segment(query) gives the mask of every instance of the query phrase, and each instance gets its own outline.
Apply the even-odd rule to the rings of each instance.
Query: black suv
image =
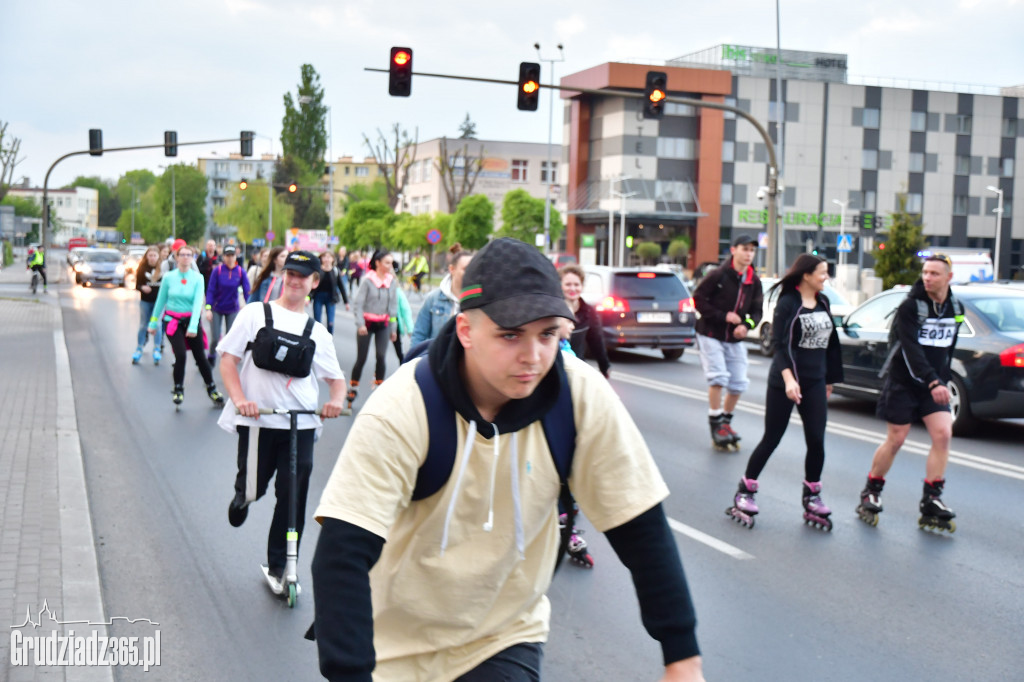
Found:
[[[587,303],[594,306],[600,317],[606,346],[610,350],[621,348],[646,347],[660,349],[666,359],[675,360],[681,357],[685,349],[694,347],[696,342],[696,313],[692,296],[681,280],[671,270],[655,268],[617,268],[605,266],[583,266],[585,274],[582,296]]]

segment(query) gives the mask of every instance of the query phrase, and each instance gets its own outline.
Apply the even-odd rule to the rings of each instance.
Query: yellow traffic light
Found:
[[[247,189],[248,184],[246,179],[242,179],[239,183],[239,189],[243,191]]]
[[[297,192],[298,187],[296,183],[290,183],[288,187],[288,192],[293,193]]]

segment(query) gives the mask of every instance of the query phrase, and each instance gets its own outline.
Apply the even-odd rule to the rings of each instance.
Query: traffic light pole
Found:
[[[73,156],[89,154],[98,156],[105,152],[113,152],[152,149],[166,149],[166,144],[157,144],[112,148],[96,149],[71,152],[60,157],[51,164],[44,178],[43,211],[43,224],[40,242],[45,250],[49,245],[50,222],[48,196],[48,182],[51,174],[55,167],[62,161]],[[194,142],[177,142],[176,146],[204,145],[216,143],[233,142],[239,142],[238,136],[232,138],[200,141]]]
[[[663,101],[693,106],[728,111],[752,124],[764,141],[768,156],[768,189],[767,193],[768,217],[768,244],[766,264],[766,270],[769,275],[781,274],[780,267],[784,267],[782,260],[778,214],[777,199],[779,182],[777,158],[774,145],[765,127],[756,119],[747,112],[733,106],[703,100],[670,96]],[[563,92],[587,94],[605,97],[616,96],[631,99],[644,99],[644,93],[629,90],[607,89],[599,90],[539,83],[539,87]],[[518,81],[422,72],[413,72],[412,76],[430,77],[518,86]],[[388,69],[365,67],[364,71],[389,73]]]

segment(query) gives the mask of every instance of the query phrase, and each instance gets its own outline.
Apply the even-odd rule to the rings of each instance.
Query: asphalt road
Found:
[[[734,524],[723,514],[763,425],[764,382],[769,362],[752,351],[751,384],[733,423],[744,439],[741,454],[721,454],[711,450],[702,377],[697,356],[689,352],[676,363],[642,352],[613,356],[612,383],[642,430],[672,492],[667,504],[696,605],[707,680],[1019,680],[1024,651],[1024,578],[1021,567],[1024,527],[1014,513],[1024,484],[1024,421],[993,423],[972,439],[954,439],[945,500],[959,513],[954,536],[929,534],[916,527],[927,436],[916,427],[888,479],[883,517],[877,529],[861,523],[853,512],[875,447],[885,429],[867,404],[836,397],[831,403],[823,497],[833,509],[834,532],[827,533],[802,525],[802,434],[796,419],[761,478],[760,515],[753,531]],[[171,402],[170,354],[161,366],[130,364],[138,320],[137,296],[131,290],[71,288],[61,296],[107,615],[151,619],[161,625],[162,664],[144,675],[146,680],[318,680],[315,646],[301,638],[313,618],[309,564],[318,531],[316,522],[307,523],[298,573],[305,589],[294,611],[266,591],[260,571],[273,503],[268,496],[253,506],[244,527],[232,529],[225,518],[234,475],[235,437],[220,430],[195,366],[188,367],[184,408],[177,414]],[[659,647],[644,632],[629,577],[602,536],[588,530],[596,567],[590,571],[567,565],[557,575],[550,594],[554,609],[552,635],[544,657],[546,680],[657,680],[662,669]],[[329,422],[317,447],[308,513],[312,513],[350,424],[342,419]],[[342,367],[348,373],[356,351],[351,317],[341,312],[335,336]],[[118,621],[111,635],[149,634]],[[119,680],[143,678],[142,672],[119,669]]]

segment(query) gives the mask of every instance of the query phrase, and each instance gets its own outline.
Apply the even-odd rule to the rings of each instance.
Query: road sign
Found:
[[[272,242],[275,238],[275,233],[272,231],[268,231],[265,236],[268,242]]]
[[[436,244],[440,242],[442,235],[440,231],[436,229],[432,229],[426,234],[427,241],[431,244]]]
[[[768,248],[768,232],[758,232],[758,248]]]
[[[255,247],[261,247],[265,246],[266,242],[263,238],[257,238],[252,240],[252,245]]]
[[[848,234],[837,235],[837,252],[844,253],[848,253],[852,252],[852,235]]]

